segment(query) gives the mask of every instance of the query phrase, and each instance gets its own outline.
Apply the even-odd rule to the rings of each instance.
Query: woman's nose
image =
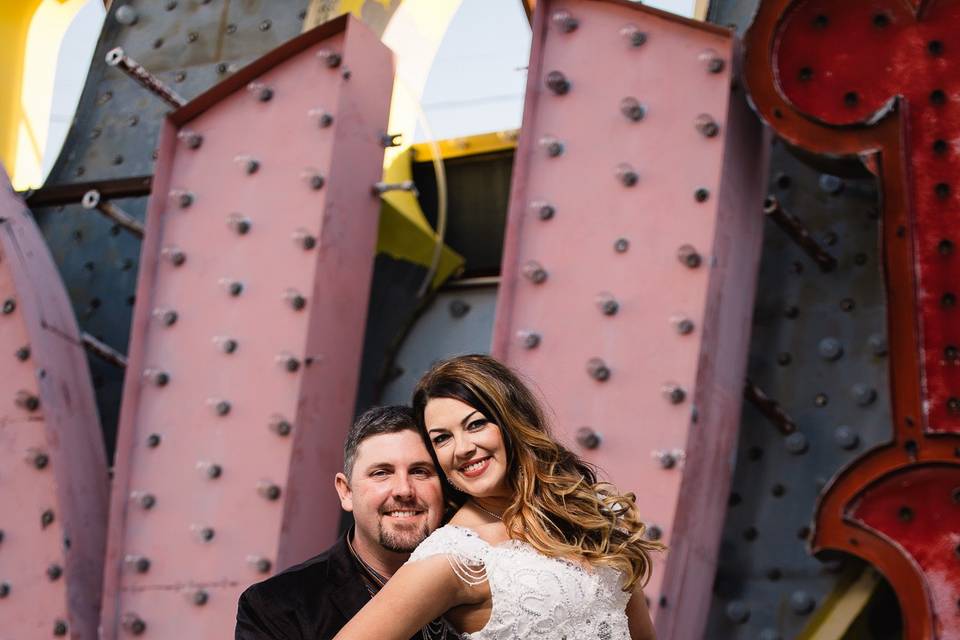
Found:
[[[477,447],[465,433],[455,436],[455,455],[460,460],[469,460],[474,456]]]

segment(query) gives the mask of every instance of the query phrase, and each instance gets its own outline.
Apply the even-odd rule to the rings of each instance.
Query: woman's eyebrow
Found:
[[[471,416],[472,417],[475,414],[480,412],[477,410],[475,410],[465,416],[461,421],[461,426],[466,426],[467,422]]]

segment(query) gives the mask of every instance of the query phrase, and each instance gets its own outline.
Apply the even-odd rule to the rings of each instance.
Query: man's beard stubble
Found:
[[[420,529],[414,529],[406,531],[392,531],[384,528],[382,519],[379,519],[378,526],[379,543],[383,548],[396,553],[412,553],[420,543],[430,535],[429,524],[425,521]]]

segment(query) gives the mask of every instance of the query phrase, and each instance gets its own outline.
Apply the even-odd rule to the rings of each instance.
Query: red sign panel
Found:
[[[960,327],[957,317],[957,280],[960,274],[955,247],[960,191],[958,88],[960,84],[960,4],[954,0],[897,2],[892,0],[863,0],[847,2],[770,0],[762,3],[747,38],[746,75],[757,110],[789,144],[832,158],[859,158],[879,178],[883,193],[883,251],[887,290],[892,410],[891,442],[869,452],[841,471],[824,490],[818,508],[811,550],[838,549],[865,558],[885,575],[900,597],[906,638],[958,638],[956,621],[960,576],[955,545],[947,549],[945,531],[957,531],[957,502],[935,496],[952,490],[960,455]],[[898,513],[903,523],[894,525]]]

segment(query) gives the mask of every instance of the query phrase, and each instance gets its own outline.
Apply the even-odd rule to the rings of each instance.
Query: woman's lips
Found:
[[[491,461],[491,457],[486,457],[472,462],[459,468],[459,473],[467,478],[474,478],[480,476],[486,471]]]

